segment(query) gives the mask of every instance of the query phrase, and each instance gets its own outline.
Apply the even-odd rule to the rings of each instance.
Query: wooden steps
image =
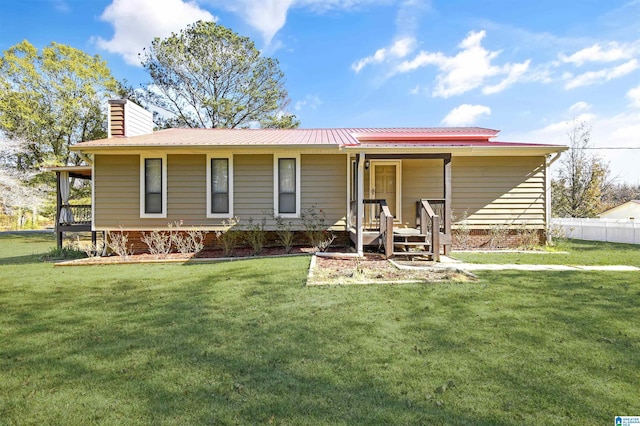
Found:
[[[431,236],[427,234],[421,234],[419,229],[409,228],[394,229],[393,242],[393,256],[424,257],[433,258],[433,253],[431,249]]]

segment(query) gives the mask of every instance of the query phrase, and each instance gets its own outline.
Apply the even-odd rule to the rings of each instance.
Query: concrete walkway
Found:
[[[441,263],[422,266],[408,265],[391,260],[389,261],[400,269],[410,270],[431,269],[444,269],[468,271],[502,271],[506,270],[527,271],[614,271],[627,272],[640,271],[640,268],[634,266],[620,265],[605,265],[599,266],[577,265],[550,265],[528,264],[480,264],[459,262],[446,259]]]

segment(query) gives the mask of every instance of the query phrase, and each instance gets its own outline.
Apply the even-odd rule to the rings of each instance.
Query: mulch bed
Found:
[[[316,257],[315,266],[310,272],[307,285],[338,285],[361,284],[392,283],[423,282],[464,281],[469,281],[474,279],[466,274],[460,272],[435,268],[428,268],[434,262],[420,262],[426,269],[416,270],[410,270],[398,269],[381,255],[375,254],[366,254],[363,259],[340,259],[320,257]]]

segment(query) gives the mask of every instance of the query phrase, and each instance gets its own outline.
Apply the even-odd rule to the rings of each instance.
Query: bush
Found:
[[[118,232],[114,232],[108,231],[107,236],[106,243],[109,249],[117,255],[122,257],[126,259],[129,255],[133,254],[133,245],[128,246],[128,234],[125,234],[122,229]]]
[[[216,237],[222,246],[224,256],[231,256],[235,247],[236,247],[239,236],[239,232],[236,228],[239,222],[238,217],[234,217],[229,219],[229,221],[223,221],[222,224],[226,229],[215,231]]]
[[[276,232],[279,240],[282,244],[286,252],[286,253],[290,253],[293,247],[294,233],[292,230],[292,225],[291,221],[285,223],[282,217],[276,217]]]
[[[173,236],[171,231],[168,232],[164,231],[152,231],[148,234],[143,232],[141,239],[148,247],[149,253],[158,257],[166,257],[167,254],[171,252],[172,242],[172,238]]]
[[[317,209],[315,204],[303,211],[301,216],[306,235],[312,248],[319,250],[324,251],[328,248],[335,238],[335,236],[329,233],[325,224],[325,214],[322,209],[318,210]]]
[[[489,234],[489,249],[495,249],[500,248],[504,246],[505,238],[507,235],[508,231],[507,227],[503,224],[496,224],[491,227]]]
[[[243,237],[245,241],[252,249],[252,254],[257,255],[261,253],[263,249],[266,242],[266,233],[265,229],[266,223],[266,218],[264,217],[259,221],[255,221],[251,216],[247,222],[247,223],[243,232]]]
[[[516,229],[516,234],[517,234],[520,247],[525,250],[532,250],[539,245],[539,235],[537,229],[527,228],[525,223],[521,223]]]
[[[75,247],[65,247],[61,248],[55,247],[48,252],[42,256],[41,260],[44,261],[69,260],[73,260],[88,257],[84,250],[81,250]]]
[[[471,239],[470,234],[471,234],[470,229],[468,222],[468,212],[469,211],[465,210],[462,215],[461,220],[457,229],[456,230],[456,234],[458,246],[462,249],[466,249],[470,248]]]

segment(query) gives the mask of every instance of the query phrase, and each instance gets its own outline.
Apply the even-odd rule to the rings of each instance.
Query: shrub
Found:
[[[266,223],[266,219],[264,216],[260,221],[256,221],[250,216],[243,232],[244,241],[252,247],[253,255],[257,255],[261,253],[266,242],[266,233],[265,229]]]
[[[315,204],[303,211],[301,217],[305,230],[305,234],[307,237],[312,248],[324,251],[328,248],[335,238],[335,236],[328,233],[325,223],[325,214],[322,209],[318,210],[317,209]]]
[[[539,238],[537,229],[527,228],[525,223],[521,223],[516,229],[516,233],[518,237],[519,244],[522,249],[529,250],[533,249],[539,245]]]
[[[468,222],[468,212],[469,211],[465,210],[462,215],[461,220],[457,229],[456,230],[457,243],[461,249],[466,249],[470,248],[470,244],[471,240],[470,235],[470,228]]]
[[[188,231],[187,232],[187,237],[189,241],[190,250],[194,253],[197,253],[203,250],[204,246],[204,242],[208,233],[207,231],[193,229]]]
[[[143,232],[141,239],[148,247],[149,253],[158,257],[166,257],[167,254],[171,252],[172,242],[172,231],[152,231],[148,234]]]
[[[84,251],[72,246],[73,247],[66,247],[60,248],[56,247],[52,249],[41,257],[42,262],[43,261],[68,260],[80,259],[87,257]]]
[[[182,231],[181,228],[183,224],[183,220],[169,224],[171,243],[174,248],[181,254],[198,253],[204,248],[204,242],[208,233],[209,232],[196,229],[191,229],[186,231]],[[174,226],[176,230],[173,231]]]
[[[276,232],[279,240],[282,244],[286,252],[286,253],[290,253],[293,247],[294,233],[292,230],[292,226],[291,221],[286,222],[280,217],[276,217]]]
[[[231,256],[236,245],[239,237],[239,232],[236,228],[239,222],[238,217],[234,217],[229,219],[229,221],[223,221],[222,224],[225,229],[221,230],[215,231],[216,237],[222,246],[224,256]]]
[[[507,227],[503,224],[496,224],[491,227],[489,234],[489,249],[496,249],[504,246],[504,241],[508,231]]]
[[[115,232],[108,231],[106,243],[109,249],[118,255],[126,259],[130,255],[133,253],[133,245],[128,246],[128,235],[124,233],[122,229],[119,230],[121,231]]]

